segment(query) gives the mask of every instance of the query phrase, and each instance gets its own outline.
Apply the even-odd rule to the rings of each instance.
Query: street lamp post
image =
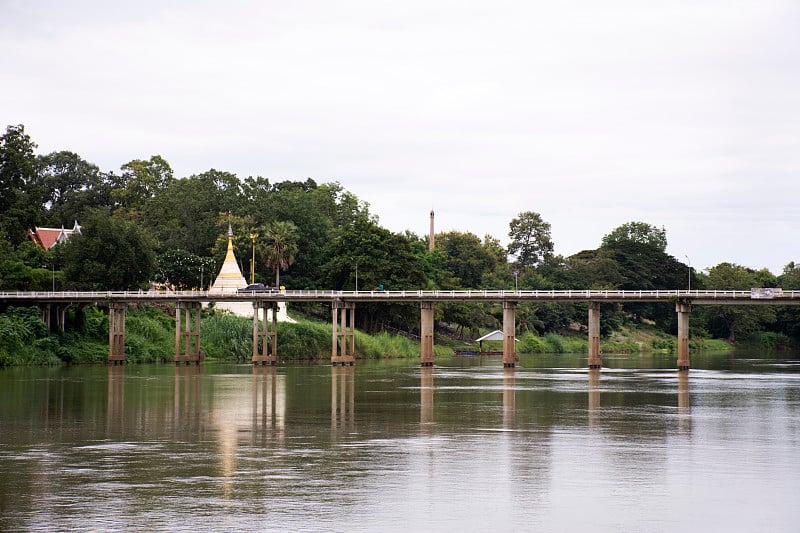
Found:
[[[514,270],[513,273],[515,277],[515,292],[518,292],[518,278],[519,270]]]
[[[688,272],[688,290],[691,291],[691,276],[692,272],[691,261],[688,256],[689,255],[685,255],[686,260],[687,259],[689,271]]]
[[[355,291],[358,292],[358,264],[356,261],[355,266]]]
[[[254,284],[254,277],[255,255],[255,249],[256,239],[258,235],[256,233],[252,233],[248,236],[251,238],[252,247],[251,268],[250,284]]]

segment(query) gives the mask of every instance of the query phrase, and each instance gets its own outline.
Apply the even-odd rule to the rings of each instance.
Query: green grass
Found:
[[[522,354],[585,353],[588,351],[588,339],[581,337],[570,335],[560,335],[553,333],[546,334],[542,337],[530,332],[524,334],[518,339],[517,348],[517,352]]]
[[[251,319],[239,317],[224,313],[216,312],[201,320],[201,347],[209,359],[240,362],[249,361],[252,356],[253,323]]]

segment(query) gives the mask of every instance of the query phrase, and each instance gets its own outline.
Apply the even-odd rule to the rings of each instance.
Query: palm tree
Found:
[[[276,277],[275,286],[280,288],[279,274],[281,270],[285,270],[294,263],[295,256],[298,250],[297,239],[297,228],[292,222],[284,221],[277,221],[268,225],[262,232],[266,240],[265,263],[275,269]]]

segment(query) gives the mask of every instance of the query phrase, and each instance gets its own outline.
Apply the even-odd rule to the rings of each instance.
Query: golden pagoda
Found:
[[[219,273],[209,291],[210,294],[223,294],[236,292],[238,289],[246,287],[248,284],[240,269],[234,253],[232,240],[234,236],[230,222],[227,235],[228,241],[226,256]]]

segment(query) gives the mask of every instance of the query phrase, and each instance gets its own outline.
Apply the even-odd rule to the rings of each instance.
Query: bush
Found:
[[[519,340],[517,344],[517,351],[520,353],[586,353],[588,350],[588,341],[583,338],[579,338],[575,336],[563,336],[553,333],[548,333],[542,338],[530,332],[524,334]]]
[[[201,346],[208,358],[229,361],[236,361],[241,362],[250,361],[252,356],[252,319],[245,318],[223,313],[216,312],[201,321]]]
[[[517,344],[517,351],[520,353],[536,353],[540,354],[547,353],[548,347],[544,340],[541,337],[529,332],[524,334]]]
[[[770,351],[773,350],[779,350],[792,348],[794,344],[791,338],[782,333],[768,332],[754,332],[744,344],[748,346],[751,346]]]
[[[356,352],[360,358],[409,358],[418,357],[420,353],[420,345],[419,341],[412,340],[406,337],[391,334],[383,332],[370,336],[356,332]]]
[[[651,345],[654,350],[661,351],[668,353],[675,353],[677,347],[677,343],[675,339],[666,338],[662,337],[656,337],[651,341]]]
[[[6,312],[0,315],[0,366],[35,364],[56,364],[60,362],[57,355],[58,347],[58,341],[50,336],[46,324],[41,320],[40,311],[37,307],[9,307]]]

